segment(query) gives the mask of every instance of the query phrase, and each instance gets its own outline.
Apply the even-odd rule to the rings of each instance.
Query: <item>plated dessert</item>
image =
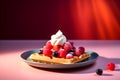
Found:
[[[89,58],[90,56],[90,54],[86,52],[85,53],[85,48],[81,46],[77,47],[74,46],[74,42],[69,42],[66,37],[67,36],[63,35],[63,33],[59,30],[57,33],[51,36],[51,39],[46,42],[45,46],[42,46],[44,47],[40,49],[39,52],[32,53],[29,57],[30,60],[34,62],[50,63],[51,64],[73,64],[77,62],[80,62]]]

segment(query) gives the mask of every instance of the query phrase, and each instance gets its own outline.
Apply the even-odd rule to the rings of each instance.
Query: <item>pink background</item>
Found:
[[[25,51],[34,49],[38,49],[42,47],[45,44],[46,40],[1,40],[0,43],[1,44],[0,49],[0,80],[89,80],[87,79],[94,80],[119,80],[120,78],[120,41],[118,40],[71,40],[74,41],[76,47],[80,46],[84,46],[87,50],[91,50],[98,53],[99,54],[99,58],[97,59],[96,63],[90,66],[82,68],[72,69],[66,70],[68,69],[63,70],[59,70],[41,69],[31,67],[24,62],[20,57],[21,54]],[[106,64],[108,63],[111,62],[115,63],[116,67],[115,66],[115,71],[107,71],[106,68]],[[98,76],[95,74],[95,70],[97,69],[99,68],[103,69],[103,74],[102,76]]]
[[[82,39],[87,40],[92,39],[109,40],[115,40],[119,39],[120,41],[120,36],[117,34],[120,34],[120,0],[73,0],[2,0],[0,3],[1,3],[1,7],[0,24],[0,39],[50,39],[50,36],[55,33],[56,33],[58,29],[61,29],[63,33],[67,36],[68,39]]]

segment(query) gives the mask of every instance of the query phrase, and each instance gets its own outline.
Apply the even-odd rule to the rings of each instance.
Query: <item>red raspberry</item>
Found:
[[[67,53],[65,49],[60,49],[59,52],[59,57],[64,58],[66,57]]]
[[[66,56],[66,60],[67,59],[73,58],[73,55],[71,54],[67,54]]]
[[[107,69],[112,71],[115,70],[115,64],[111,62],[107,64]]]
[[[76,47],[73,47],[74,52],[76,49]]]
[[[81,54],[80,49],[75,49],[75,55],[80,56]]]
[[[43,54],[46,56],[50,56],[49,57],[52,55],[52,51],[49,49],[44,48],[43,50]]]
[[[60,45],[54,45],[53,48],[54,50],[59,51],[61,47]]]
[[[70,42],[70,43],[72,46],[73,48],[74,46],[74,42]]]
[[[52,49],[53,47],[50,41],[47,41],[46,44],[46,48],[48,49]]]
[[[43,50],[46,49],[48,48],[45,46],[43,46]]]
[[[83,47],[79,47],[80,52],[82,55],[85,51],[85,48]]]
[[[68,53],[72,48],[72,46],[70,42],[65,42],[64,46],[63,47]]]

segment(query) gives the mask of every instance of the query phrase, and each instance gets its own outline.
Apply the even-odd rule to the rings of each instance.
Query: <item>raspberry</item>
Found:
[[[71,46],[70,42],[65,42],[64,46],[63,47],[68,53],[72,48],[72,44]]]
[[[66,57],[67,53],[65,49],[60,49],[59,52],[59,57],[64,58]]]
[[[45,46],[43,46],[43,50],[46,49],[48,48]]]
[[[75,55],[78,56],[82,55],[81,54],[80,49],[76,49],[75,51]]]
[[[85,48],[83,47],[79,47],[80,52],[82,55],[85,51]]]
[[[115,70],[115,64],[111,62],[107,64],[107,69],[113,71]]]
[[[75,51],[76,49],[76,47],[71,48]]]
[[[70,43],[72,46],[73,48],[74,46],[74,42],[70,42]]]
[[[52,51],[49,49],[45,49],[47,48],[43,49],[43,53],[45,56],[49,56],[49,58],[52,54]]]
[[[66,60],[67,59],[73,58],[73,55],[71,54],[67,54],[66,56]]]
[[[47,41],[46,44],[46,48],[48,49],[52,49],[53,47],[50,41]]]
[[[103,74],[103,70],[101,69],[97,69],[96,72],[96,74],[101,75]]]
[[[54,50],[59,51],[61,47],[60,45],[54,45],[53,48]]]

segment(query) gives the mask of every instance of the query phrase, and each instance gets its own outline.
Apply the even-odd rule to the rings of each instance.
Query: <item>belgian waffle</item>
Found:
[[[53,64],[71,64],[82,61],[90,57],[90,54],[86,52],[82,54],[78,57],[79,56],[73,56],[75,57],[68,59],[55,57],[53,56],[50,57],[42,55],[44,54],[34,53],[29,56],[29,58],[30,60],[36,62],[50,63]]]

